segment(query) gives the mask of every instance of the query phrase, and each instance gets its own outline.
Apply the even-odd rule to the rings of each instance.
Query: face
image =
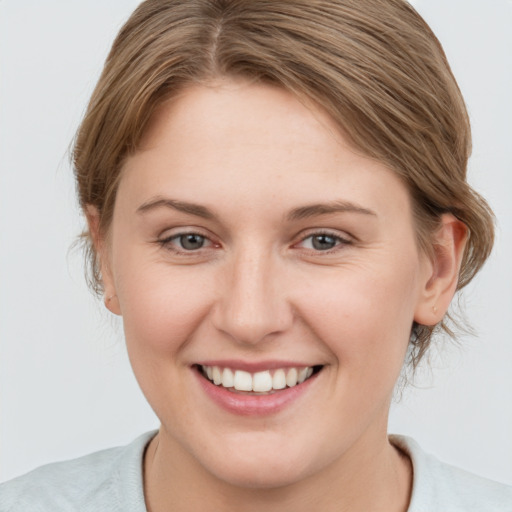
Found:
[[[131,363],[142,390],[161,421],[160,443],[187,468],[204,471],[228,483],[261,487],[283,485],[321,473],[325,469],[376,450],[386,442],[387,415],[392,392],[406,353],[411,327],[424,300],[424,290],[431,268],[417,248],[408,192],[396,176],[383,165],[355,152],[326,115],[282,90],[269,86],[228,82],[190,89],[160,109],[144,138],[141,149],[125,163],[103,261],[106,295],[116,295],[110,308],[122,315]]]

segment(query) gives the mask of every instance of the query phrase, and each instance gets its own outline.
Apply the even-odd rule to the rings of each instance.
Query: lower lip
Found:
[[[258,395],[240,394],[230,391],[226,388],[216,385],[201,375],[200,370],[194,370],[199,383],[206,394],[218,405],[224,409],[232,413],[243,416],[263,416],[275,414],[289,406],[307,392],[319,374],[314,375],[302,383],[292,387],[284,389],[268,395]]]

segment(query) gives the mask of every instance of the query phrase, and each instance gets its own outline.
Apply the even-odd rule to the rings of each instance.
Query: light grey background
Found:
[[[84,223],[77,209],[67,150],[112,41],[119,27],[136,5],[137,0],[45,0],[0,0],[0,441],[0,480],[11,478],[46,462],[74,457],[91,451],[129,442],[141,432],[158,426],[158,422],[144,400],[131,373],[123,345],[121,326],[91,296],[83,282],[81,253],[68,250]],[[498,240],[492,258],[465,296],[467,314],[478,333],[478,338],[462,337],[460,350],[443,346],[432,371],[421,372],[417,389],[409,388],[391,414],[390,431],[412,435],[427,449],[447,461],[497,480],[512,483],[512,336],[508,325],[512,314],[512,100],[512,2],[508,0],[418,0],[414,3],[442,41],[468,104],[474,131],[474,153],[470,168],[471,181],[492,204],[498,219]]]

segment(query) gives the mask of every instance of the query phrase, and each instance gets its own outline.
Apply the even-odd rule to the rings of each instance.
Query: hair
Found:
[[[491,251],[494,237],[493,215],[488,205],[466,182],[466,169],[471,150],[470,125],[464,101],[439,41],[419,14],[404,0],[146,0],[134,12],[122,28],[115,40],[76,137],[73,158],[80,203],[83,209],[93,205],[99,213],[101,232],[108,233],[124,161],[138,149],[143,134],[156,109],[164,102],[176,96],[188,86],[207,83],[220,78],[246,79],[279,86],[325,110],[360,152],[385,164],[401,178],[410,192],[419,245],[430,257],[434,250],[432,237],[444,213],[451,213],[467,226],[468,231],[457,290],[468,284],[484,263]],[[451,332],[445,321],[436,326],[413,325],[409,358],[414,368],[428,348],[434,331],[439,328]],[[83,233],[89,265],[89,282],[95,292],[102,293],[99,263],[88,231]]]

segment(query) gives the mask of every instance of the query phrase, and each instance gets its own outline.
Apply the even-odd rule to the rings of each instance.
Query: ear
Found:
[[[441,321],[445,314],[456,291],[461,263],[467,238],[467,226],[451,214],[444,214],[441,219],[441,225],[433,238],[433,256],[428,265],[422,285],[421,296],[416,308],[414,321],[422,325],[435,325]]]
[[[114,279],[111,270],[108,241],[102,232],[100,226],[100,215],[96,207],[87,204],[86,209],[86,216],[90,235],[91,235],[97,259],[99,263],[104,293],[104,302],[106,307],[113,313],[119,315],[121,314],[119,302],[117,296]]]

